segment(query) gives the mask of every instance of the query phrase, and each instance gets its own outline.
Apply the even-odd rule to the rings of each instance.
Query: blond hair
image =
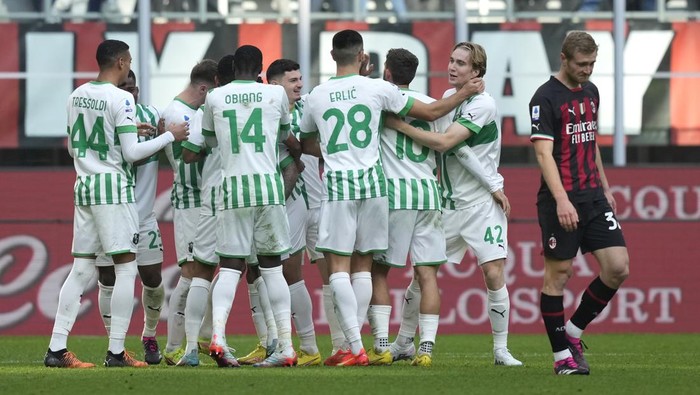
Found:
[[[561,51],[567,59],[571,59],[577,51],[578,52],[587,55],[598,51],[598,46],[591,35],[583,31],[571,31],[566,36],[562,45]]]
[[[482,77],[486,74],[487,61],[487,57],[486,52],[484,48],[478,44],[469,42],[460,42],[453,47],[452,52],[459,48],[463,49],[470,52],[470,59],[471,65],[474,70],[478,71],[478,77]]]

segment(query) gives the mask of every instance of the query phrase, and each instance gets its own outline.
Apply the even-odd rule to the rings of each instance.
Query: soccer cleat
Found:
[[[345,354],[347,354],[351,352],[349,350],[339,349],[332,355],[325,360],[324,363],[325,366],[337,366],[340,361],[344,358],[345,358]]]
[[[378,353],[373,347],[367,354],[369,362],[369,365],[379,366],[380,365],[391,365],[393,361],[393,358],[390,350],[388,349]]]
[[[560,375],[589,375],[589,370],[578,365],[572,356],[562,360],[554,362],[554,370],[555,374]]]
[[[513,357],[508,349],[504,347],[505,348],[498,348],[494,350],[494,361],[495,365],[500,366],[522,366],[523,364],[522,362]]]
[[[341,358],[335,366],[369,366],[369,359],[363,347],[358,355],[354,355],[349,351],[345,351]]]
[[[240,365],[228,346],[222,346],[212,343],[209,348],[211,358],[216,362],[218,366],[224,368],[228,367],[232,368],[241,366]]]
[[[167,365],[176,365],[179,360],[184,356],[185,352],[184,348],[181,347],[171,352],[163,352],[163,357],[165,360]]]
[[[569,349],[577,365],[582,368],[590,371],[589,365],[584,356],[584,348],[588,348],[580,338],[574,338],[566,334],[566,338],[569,345]]]
[[[91,363],[83,362],[78,359],[75,354],[69,351],[66,351],[61,354],[59,353],[55,353],[49,350],[48,349],[45,355],[44,364],[46,367],[67,368],[92,368],[96,366]]]
[[[422,354],[419,354],[412,360],[411,365],[414,366],[430,367],[432,364],[432,357],[430,354],[424,353],[420,353]]]
[[[157,340],[155,337],[143,337],[142,342],[144,350],[144,361],[150,365],[156,365],[160,363],[162,359],[159,348]]]
[[[271,343],[267,345],[266,349],[266,353],[265,358],[269,357],[270,356],[274,353],[277,348],[278,343],[278,339],[273,339]]]
[[[415,357],[416,351],[415,346],[412,342],[406,347],[401,347],[395,342],[390,344],[390,348],[389,349],[391,353],[393,361],[407,360],[411,360]]]
[[[114,354],[110,351],[108,351],[104,362],[104,367],[146,367],[149,365],[147,363],[135,359],[132,354],[124,350],[123,352],[118,354]]]
[[[297,351],[297,360],[298,358],[297,366],[316,366],[321,365],[321,353],[309,354],[301,350]]]
[[[198,340],[198,352],[202,354],[209,355],[209,346],[212,340],[203,338],[200,337]]]
[[[198,366],[200,362],[199,359],[198,350],[193,350],[189,353],[187,353],[177,362],[176,366],[183,366],[194,367]]]
[[[242,357],[238,359],[238,362],[243,365],[252,365],[256,363],[262,362],[267,356],[267,348],[263,347],[261,343],[258,343],[253,351]]]
[[[286,356],[281,352],[276,352],[262,361],[253,365],[253,367],[288,367],[297,366],[298,360],[296,352],[292,351],[292,356]]]

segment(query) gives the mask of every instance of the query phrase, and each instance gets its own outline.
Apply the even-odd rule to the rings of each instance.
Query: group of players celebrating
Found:
[[[188,86],[162,111],[137,103],[138,93],[127,44],[116,40],[104,40],[97,49],[98,79],[76,89],[68,100],[68,148],[76,167],[73,267],[61,290],[53,332],[44,363],[48,367],[91,368],[67,349],[67,337],[77,317],[81,297],[97,265],[99,272],[99,307],[109,338],[105,367],[141,367],[162,362],[179,366],[199,366],[199,353],[208,353],[220,367],[267,367],[324,365],[335,366],[387,365],[407,359],[415,366],[431,366],[441,307],[437,275],[441,263],[460,263],[470,247],[483,273],[492,332],[494,365],[522,366],[508,349],[509,296],[504,276],[510,206],[499,170],[501,144],[496,103],[484,90],[486,51],[471,41],[454,45],[448,66],[450,88],[439,101],[409,89],[419,61],[406,49],[391,49],[386,55],[383,80],[367,78],[372,71],[360,33],[346,29],[334,35],[331,55],[337,66],[336,75],[302,97],[302,72],[295,61],[279,58],[266,69],[267,84],[262,83],[263,55],[257,47],[247,44],[216,62],[206,59],[193,67]],[[588,82],[598,48],[588,34],[574,31],[564,42],[561,71],[536,93],[531,104],[532,138],[544,177],[538,203],[545,256],[545,284],[542,295],[542,313],[554,353],[556,374],[589,374],[579,337],[588,323],[603,309],[627,275],[629,261],[595,140],[571,144],[562,123],[596,117],[599,100],[595,86]],[[164,150],[174,170],[172,197],[176,253],[181,275],[169,301],[168,340],[163,351],[154,338],[164,296],[161,274],[163,258],[161,237],[154,213],[158,152]],[[247,355],[236,359],[226,337],[226,324],[240,278],[245,276],[259,345]],[[588,287],[574,316],[565,326],[561,296],[578,247],[593,252],[601,264],[601,275]],[[323,304],[334,348],[324,361],[316,344],[311,298],[300,269],[305,251],[323,280]],[[391,307],[387,277],[392,267],[404,267],[409,259],[415,275],[406,289],[398,337],[389,342]],[[142,282],[144,363],[125,351],[124,342],[132,313],[135,277],[138,272]],[[360,330],[367,319],[375,342],[366,352]],[[568,103],[579,111],[576,119],[565,118]],[[292,344],[292,320],[300,345]],[[413,342],[419,329],[418,348]]]

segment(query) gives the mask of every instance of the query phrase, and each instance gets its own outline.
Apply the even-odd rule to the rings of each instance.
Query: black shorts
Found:
[[[559,221],[556,210],[556,204],[554,200],[538,201],[538,219],[540,225],[544,256],[560,260],[574,259],[580,247],[582,253],[590,252],[605,248],[626,245],[620,225],[606,199],[602,198],[583,202],[572,202],[578,213],[579,221],[577,229],[571,232],[564,230]]]

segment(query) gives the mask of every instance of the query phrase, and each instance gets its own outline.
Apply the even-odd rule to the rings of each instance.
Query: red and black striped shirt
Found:
[[[553,76],[548,81],[537,89],[529,104],[531,121],[531,141],[542,139],[553,141],[553,157],[557,165],[563,186],[570,198],[585,197],[600,193],[602,185],[596,164],[596,139],[598,128],[599,95],[597,87],[592,82],[585,82],[580,88],[570,89]],[[542,177],[539,197],[551,197],[551,193]]]

